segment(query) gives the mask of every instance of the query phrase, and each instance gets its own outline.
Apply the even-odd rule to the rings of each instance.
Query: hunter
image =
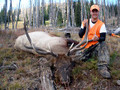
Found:
[[[90,9],[91,18],[88,20],[89,19],[85,19],[82,23],[81,28],[79,32],[80,39],[81,38],[83,39],[85,35],[86,27],[86,23],[87,25],[89,20],[89,25],[88,40],[93,40],[92,42],[88,42],[88,43],[85,48],[86,48],[84,52],[82,52],[82,57],[81,55],[82,59],[83,60],[87,60],[89,57],[95,55],[93,56],[97,56],[98,62],[98,71],[103,78],[111,78],[111,77],[108,67],[109,62],[110,58],[108,48],[105,42],[106,36],[107,31],[106,30],[105,24],[101,21],[100,21],[98,17],[99,17],[99,11],[100,9],[98,5],[92,5]],[[80,52],[77,52],[76,55],[79,54],[81,54]]]

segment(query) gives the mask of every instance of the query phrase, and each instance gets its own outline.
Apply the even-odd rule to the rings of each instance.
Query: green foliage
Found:
[[[0,60],[0,66],[4,65],[3,64],[3,60],[1,58]]]
[[[44,9],[45,11],[44,10],[44,15],[45,21],[49,20],[49,10],[48,9],[50,8]]]
[[[92,70],[92,69],[96,70],[97,68],[97,60],[94,60],[92,59],[88,61],[83,63],[82,65],[77,67],[73,69],[72,74],[75,74],[73,75],[77,74],[76,75],[79,74],[80,74],[82,70]]]
[[[113,20],[113,25],[115,25],[115,20]]]
[[[20,68],[16,70],[16,74],[25,74],[26,73],[26,69],[25,71],[24,67],[20,67]]]
[[[92,90],[92,88],[93,87],[89,86],[88,87],[83,90]]]
[[[57,24],[61,26],[61,25],[63,22],[62,13],[61,9],[59,9],[58,14]]]
[[[97,84],[100,80],[97,76],[91,75],[93,84]]]
[[[93,0],[90,0],[90,7],[94,4]]]
[[[23,88],[22,84],[21,86],[17,81],[16,83],[12,84],[8,87],[8,90],[22,90]]]
[[[1,10],[1,12],[0,12],[0,24],[1,24],[1,22],[5,23],[5,4]],[[10,22],[12,21],[12,18],[13,18],[13,20],[15,19],[13,17],[15,17],[16,10],[15,10],[15,13],[12,13],[12,18],[10,18],[9,14],[12,12],[10,10],[7,12],[7,22],[9,21]],[[19,9],[19,15],[21,13],[21,9]],[[8,17],[9,17],[9,20],[8,20]],[[18,20],[19,20],[19,17]]]
[[[1,20],[1,22],[5,22],[5,14],[4,16],[5,9],[5,5],[4,5],[0,13],[0,17],[2,17]],[[8,19],[7,18],[7,20],[8,20]]]
[[[1,81],[2,85],[1,86],[0,84],[1,88],[5,88],[8,86],[8,82],[7,81],[8,78],[5,74],[4,79],[3,77]],[[1,89],[1,90],[2,90],[3,89]]]
[[[116,9],[118,9],[116,4],[114,5],[115,4],[111,4],[109,7],[109,12],[110,14],[113,9],[115,13],[115,16],[119,15],[118,14],[118,10]]]
[[[21,63],[22,67],[23,67],[27,66],[31,64],[31,59],[32,58],[28,57]]]
[[[81,5],[80,0],[78,0],[78,3],[74,3],[75,11],[75,22],[77,27],[80,26],[81,26],[81,17],[80,19],[81,15]]]
[[[115,51],[114,53],[110,55],[110,65],[112,65],[112,64],[115,60],[118,55],[117,51],[116,53]]]
[[[75,67],[72,71],[72,73],[73,75],[77,75],[81,73],[82,69],[79,65],[78,67]]]
[[[112,69],[111,72],[112,77],[115,79],[120,79],[120,70],[118,70]]]
[[[49,25],[50,23],[50,21],[45,21],[46,25]]]
[[[21,13],[21,9],[17,10],[19,11],[18,20],[19,21],[20,21],[19,16]]]
[[[0,60],[5,60],[3,59],[7,60],[9,59],[9,60],[13,57],[12,50],[13,49],[8,48],[10,49],[1,49],[0,52]]]
[[[88,70],[95,69],[96,71],[97,67],[97,60],[93,60],[89,62],[87,62],[85,63],[86,69],[90,69]]]

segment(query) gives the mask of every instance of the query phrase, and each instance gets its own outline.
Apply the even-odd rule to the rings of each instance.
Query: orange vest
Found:
[[[99,19],[91,29],[89,25],[88,39],[89,40],[91,40],[94,36],[95,35],[99,36],[97,37],[100,38],[100,31],[101,27],[104,23],[101,21]],[[97,43],[99,42],[97,41],[91,41],[90,43],[89,41],[85,48],[89,48],[91,46],[96,44]],[[85,33],[82,39],[83,40],[85,35]],[[83,46],[85,45],[80,45]]]

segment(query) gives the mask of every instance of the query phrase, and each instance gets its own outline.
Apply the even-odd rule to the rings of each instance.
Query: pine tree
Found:
[[[77,28],[79,26],[81,26],[81,17],[80,19],[81,15],[81,7],[80,9],[81,5],[80,0],[78,0],[78,2],[75,6],[75,20]],[[78,10],[78,8],[79,8],[79,9]]]
[[[58,14],[57,24],[61,26],[63,22],[62,13],[61,9],[59,9]]]

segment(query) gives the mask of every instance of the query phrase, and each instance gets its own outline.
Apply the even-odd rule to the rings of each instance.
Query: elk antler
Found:
[[[28,47],[31,49],[32,48],[35,52],[36,53],[38,54],[49,55],[47,54],[57,57],[58,55],[54,53],[53,52],[48,50],[44,50],[35,46],[32,42],[32,41],[27,31],[26,25],[26,21],[24,17],[24,27],[25,33],[31,46],[32,47]],[[26,47],[27,47],[27,46],[26,45]]]
[[[88,34],[89,28],[89,14],[88,16],[88,23],[86,25],[86,31],[85,36],[82,42],[81,42],[74,47],[69,49],[68,54],[69,55],[73,54],[75,51],[81,50],[85,48],[85,47],[88,43],[89,42],[94,41],[92,40],[88,40],[88,36],[87,38]],[[79,47],[84,44],[85,44],[83,47]]]

